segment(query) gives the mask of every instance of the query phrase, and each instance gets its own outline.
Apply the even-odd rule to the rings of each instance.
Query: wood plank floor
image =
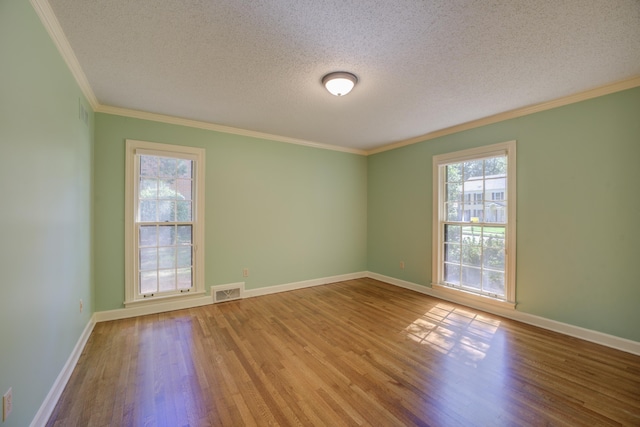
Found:
[[[48,424],[52,426],[257,426],[269,425],[320,426],[364,425],[379,426],[431,425],[436,426],[561,426],[640,425],[640,357],[449,303],[371,279],[362,279],[191,309],[97,324]]]

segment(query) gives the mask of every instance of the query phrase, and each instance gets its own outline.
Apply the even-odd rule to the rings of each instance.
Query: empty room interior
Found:
[[[1,426],[410,425],[640,425],[640,4],[637,0],[356,2],[272,0],[250,3],[231,0],[182,2],[160,1],[0,0],[0,362]]]

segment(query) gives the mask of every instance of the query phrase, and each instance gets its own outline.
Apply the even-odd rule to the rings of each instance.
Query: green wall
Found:
[[[120,308],[124,300],[124,184],[125,138],[206,148],[205,269],[205,284],[208,292],[209,286],[244,281],[246,290],[362,271],[366,270],[367,158],[363,156],[173,125],[106,114],[96,114],[95,137],[95,246],[96,305],[98,311]],[[242,278],[242,268],[249,268],[250,277]]]
[[[427,286],[431,283],[432,155],[517,139],[517,310],[640,342],[640,186],[640,87],[630,90],[458,133],[370,156],[368,160],[368,270],[377,273]],[[401,260],[406,262],[404,271],[398,267]]]
[[[93,113],[89,113],[89,125],[79,119],[79,101],[89,107],[69,71],[29,2],[22,0],[1,0],[0,7],[0,191],[2,199],[0,213],[0,395],[13,388],[13,412],[2,426],[26,426],[30,424],[68,358],[92,314],[91,239],[91,199],[92,129]],[[79,299],[84,299],[84,312],[79,311]]]
[[[121,308],[124,297],[124,140],[128,138],[206,148],[207,160],[206,187],[206,286],[243,281],[252,289],[367,270],[427,286],[431,276],[431,158],[437,154],[514,139],[518,140],[517,310],[640,342],[640,262],[640,196],[640,88],[494,124],[367,157],[105,114],[89,114],[88,125],[79,119],[79,103],[89,110],[85,98],[27,0],[1,0],[0,9],[0,192],[4,200],[0,212],[0,344],[0,395],[13,387],[14,411],[2,427],[26,426],[32,421],[94,312]],[[250,278],[242,278],[241,269],[250,268]],[[84,299],[84,313],[79,312],[79,299]]]

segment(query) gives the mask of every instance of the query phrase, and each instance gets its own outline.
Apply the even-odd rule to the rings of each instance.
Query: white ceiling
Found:
[[[640,1],[634,0],[184,0],[48,0],[99,104],[167,115],[324,144],[368,150],[502,112],[548,101],[640,75]],[[322,76],[331,71],[348,71],[358,75],[359,83],[349,95],[340,98],[330,95],[321,85]]]

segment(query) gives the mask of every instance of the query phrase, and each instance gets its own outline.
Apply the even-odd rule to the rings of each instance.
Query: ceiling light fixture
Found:
[[[333,72],[324,76],[322,80],[323,84],[330,93],[336,96],[342,96],[348,94],[353,88],[358,81],[357,77],[353,74],[348,72]]]

